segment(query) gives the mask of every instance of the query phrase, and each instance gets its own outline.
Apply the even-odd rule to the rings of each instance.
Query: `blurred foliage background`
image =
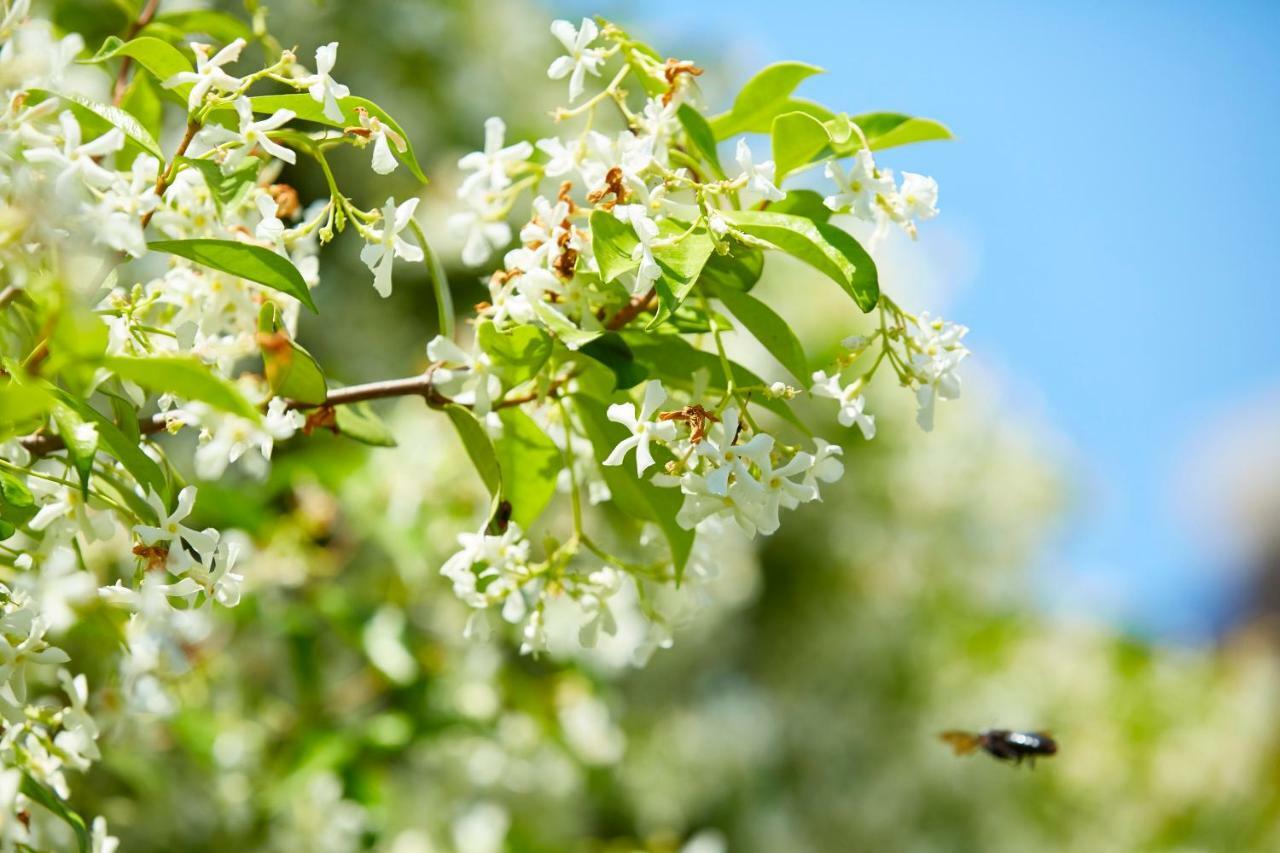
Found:
[[[318,435],[281,447],[271,479],[202,486],[202,522],[241,530],[255,542],[245,597],[199,654],[177,664],[179,708],[122,720],[105,735],[104,761],[73,789],[82,813],[105,815],[127,850],[519,850],[789,851],[1280,850],[1280,679],[1272,634],[1242,625],[1212,649],[1149,646],[1095,625],[1051,619],[1032,604],[1030,569],[1071,506],[1070,477],[1045,426],[1012,417],[996,386],[979,376],[931,435],[919,433],[897,395],[872,396],[883,427],[873,443],[845,433],[847,477],[822,503],[807,506],[756,552],[721,541],[717,576],[685,592],[700,607],[673,644],[639,669],[626,658],[626,618],[618,640],[588,654],[562,650],[540,661],[518,656],[511,637],[464,641],[465,612],[436,570],[480,512],[485,497],[443,417],[409,401],[388,408],[400,447],[375,451]],[[459,308],[484,297],[475,275],[459,268],[447,228],[458,155],[479,145],[484,117],[504,115],[514,138],[545,133],[553,9],[517,0],[272,0],[271,30],[307,57],[318,43],[340,40],[338,78],[377,99],[408,131],[432,179],[422,209],[427,232],[447,259]],[[326,257],[317,318],[307,318],[300,337],[340,381],[403,375],[422,366],[436,316],[424,272],[405,267],[390,300],[375,299],[348,240]],[[942,728],[1050,728],[1062,753],[1032,769],[1003,766],[982,756],[956,758],[935,737]],[[765,280],[809,341],[838,341],[858,318],[832,311],[823,289],[794,286],[807,273],[781,264]],[[108,0],[57,2],[54,20],[93,41],[124,29],[124,18]],[[659,47],[709,66],[703,90],[715,100],[718,46],[711,34],[690,34],[688,43]],[[417,191],[402,171],[367,188],[366,204]],[[76,660],[89,660],[100,638],[90,624],[65,643]],[[318,173],[284,175],[311,199],[324,189]],[[90,680],[110,684],[106,663]]]

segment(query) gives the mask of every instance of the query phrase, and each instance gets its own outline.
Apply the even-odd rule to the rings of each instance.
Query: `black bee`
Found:
[[[980,748],[996,759],[1020,764],[1024,759],[1028,759],[1033,767],[1036,758],[1056,754],[1058,746],[1048,732],[1022,732],[1000,729],[988,729],[975,733],[952,730],[941,733],[940,738],[951,745],[957,755],[968,755]]]

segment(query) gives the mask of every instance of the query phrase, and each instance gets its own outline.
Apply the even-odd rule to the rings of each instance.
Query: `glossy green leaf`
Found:
[[[120,105],[122,109],[130,113],[153,138],[158,139],[163,129],[163,107],[159,85],[150,74],[136,74],[132,79],[126,89]],[[121,165],[128,165],[121,161]]]
[[[280,109],[292,110],[299,119],[339,128],[361,126],[356,108],[363,108],[369,115],[377,118],[405,141],[405,149],[402,153],[395,145],[391,146],[393,154],[421,183],[427,183],[427,178],[420,167],[408,138],[403,129],[391,116],[375,103],[359,96],[350,96],[337,100],[343,114],[343,121],[336,122],[325,116],[323,104],[316,101],[307,93],[254,96],[249,99],[255,113],[271,114]]]
[[[72,409],[86,422],[93,423],[97,430],[100,449],[114,457],[145,490],[155,490],[158,495],[169,497],[169,487],[163,471],[154,460],[139,448],[138,441],[128,436],[116,425],[86,402],[61,391],[56,391],[57,398],[64,405]],[[154,518],[154,511],[149,505],[132,495],[137,503],[131,502],[131,506],[142,518]]]
[[[117,58],[130,57],[154,76],[166,96],[185,105],[192,84],[185,83],[173,88],[164,88],[163,84],[176,74],[194,71],[193,66],[179,50],[167,42],[151,36],[143,36],[124,42],[115,37],[107,38],[97,53],[88,61],[95,63]]]
[[[822,72],[821,68],[803,63],[787,61],[773,64],[763,69],[744,85],[730,110],[711,119],[709,123],[717,139],[722,140],[741,132],[768,132],[775,117],[792,109],[791,94],[800,83],[809,77]]]
[[[871,148],[877,150],[918,142],[948,140],[953,138],[951,131],[944,125],[932,119],[914,117],[896,113],[869,113],[853,117],[853,121],[861,128]]]
[[[286,258],[266,248],[229,240],[204,239],[150,241],[147,245],[150,250],[173,254],[226,273],[253,281],[294,297],[314,312],[316,308],[306,283],[294,265]]]
[[[444,409],[457,431],[467,453],[490,494],[497,498],[502,492],[502,473],[494,445],[487,432],[470,409],[454,404],[447,404]]]
[[[120,130],[135,149],[151,155],[163,162],[164,154],[157,142],[134,115],[118,107],[97,102],[77,94],[70,93],[62,94],[40,89],[30,89],[31,103],[55,97],[63,101],[75,116],[87,138],[98,137],[114,128]],[[133,157],[128,157],[126,162],[131,163]]]
[[[637,364],[633,353],[621,336],[615,332],[610,332],[582,347],[579,352],[607,366],[615,376],[614,388],[620,390],[628,389],[638,384],[648,377],[648,372],[643,365]]]
[[[621,221],[607,211],[597,209],[592,212],[589,219],[592,236],[592,250],[599,267],[602,280],[607,283],[612,281],[624,273],[635,270],[639,264],[639,260],[632,257],[632,251],[639,242],[630,224]]]
[[[871,285],[875,280],[874,265],[855,239],[834,226],[814,222],[804,217],[767,211],[725,211],[723,215],[734,227],[751,236],[765,241],[819,270],[844,288],[864,312],[872,310],[878,299],[878,288]],[[871,268],[859,270],[859,265]]]
[[[52,411],[52,420],[65,446],[68,456],[79,477],[82,495],[87,498],[94,459],[97,452],[99,440],[96,426],[87,424],[76,411],[64,405],[56,405]]]
[[[655,249],[653,253],[655,260],[662,269],[662,274],[655,283],[659,299],[659,308],[647,326],[651,329],[668,319],[679,308],[694,286],[702,270],[713,251],[713,243],[707,230],[701,227],[685,235],[675,243]],[[663,237],[667,237],[671,232],[684,233],[686,226],[666,219],[662,224]]]
[[[239,391],[231,382],[213,373],[207,365],[195,358],[183,356],[112,356],[104,359],[104,366],[121,378],[135,383],[156,393],[170,393],[185,400],[201,401],[215,408],[256,421],[260,420],[260,413]]]
[[[822,122],[807,113],[795,111],[777,116],[773,121],[771,131],[772,154],[775,164],[776,184],[780,185],[791,172],[808,164],[823,151],[829,147],[830,139],[827,129]]]
[[[748,294],[734,289],[725,289],[715,294],[726,308],[799,382],[802,387],[809,387],[810,373],[803,347],[788,323],[767,305]]]
[[[344,404],[334,409],[337,428],[340,434],[366,445],[378,447],[396,447],[397,443],[391,431],[367,403]]]
[[[511,520],[527,530],[543,511],[555,493],[557,476],[563,465],[563,457],[559,449],[538,425],[518,407],[509,407],[498,412],[503,427],[502,434],[493,443],[501,474],[502,496],[511,506]]]
[[[316,405],[324,403],[328,395],[327,384],[323,370],[308,351],[289,337],[281,319],[278,308],[273,302],[266,302],[259,313],[259,332],[271,337],[266,338],[267,345],[262,347],[265,374],[273,394],[295,401]],[[284,335],[283,342],[279,336]]]
[[[489,354],[494,367],[508,387],[522,383],[536,376],[552,353],[552,341],[545,331],[535,325],[519,325],[507,330],[499,331],[492,322],[484,321],[477,326],[477,339],[482,349]]]
[[[90,833],[83,818],[69,807],[67,803],[52,790],[23,771],[20,792],[33,802],[38,804],[47,810],[70,827],[75,836],[79,853],[88,853],[91,843]]]
[[[775,213],[784,213],[803,217],[819,223],[826,223],[830,218],[833,212],[825,205],[822,194],[808,189],[792,189],[787,192],[786,198],[770,204],[768,210]]]
[[[713,253],[705,264],[700,279],[710,288],[731,288],[747,292],[758,282],[763,272],[764,260],[764,253],[761,249],[738,242],[733,242],[728,254]]]
[[[680,526],[675,518],[684,500],[678,488],[659,488],[647,480],[638,479],[630,466],[601,466],[600,471],[610,490],[612,502],[627,516],[655,523],[667,538],[678,583],[681,578],[693,545],[695,533]],[[624,427],[608,420],[605,404],[586,395],[574,395],[573,400],[580,423],[592,443],[598,462],[602,462],[628,433]],[[671,457],[664,449],[658,446],[653,452],[659,468]]]
[[[714,176],[720,179],[725,179],[726,175],[719,159],[716,136],[706,119],[699,111],[688,104],[682,104],[677,111],[677,116],[695,153],[708,163]]]
[[[16,475],[4,470],[0,470],[0,500],[12,507],[21,508],[28,508],[34,506],[34,497],[27,486]]]

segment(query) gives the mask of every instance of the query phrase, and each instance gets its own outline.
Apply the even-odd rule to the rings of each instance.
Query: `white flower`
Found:
[[[262,426],[257,425],[253,421],[233,415],[209,412],[201,415],[200,420],[204,425],[194,457],[197,476],[206,480],[215,480],[222,476],[228,466],[241,460],[252,476],[265,477],[275,442],[288,439],[306,419],[300,412],[289,410],[285,400],[277,397],[270,401]]]
[[[154,190],[160,164],[156,158],[147,154],[139,154],[135,158],[128,176],[116,172],[113,185],[104,193],[93,212],[98,225],[94,238],[111,248],[139,257],[147,252],[145,237],[141,225],[141,217],[157,208],[161,200]]]
[[[407,151],[407,143],[403,137],[385,124],[377,116],[372,116],[362,107],[356,107],[355,111],[359,119],[361,128],[368,132],[366,139],[373,144],[372,168],[375,173],[384,175],[392,173],[399,163],[392,151],[392,147],[402,154]]]
[[[743,172],[742,176],[747,179],[746,188],[759,194],[764,198],[770,201],[780,201],[786,197],[786,193],[782,191],[774,184],[775,168],[773,161],[768,161],[754,165],[751,150],[746,140],[740,138],[737,143],[736,160]]]
[[[820,438],[814,438],[816,450],[812,457],[812,463],[804,482],[817,490],[817,481],[832,483],[837,481],[844,475],[844,466],[841,460],[844,451],[841,446],[829,443]]]
[[[562,44],[568,54],[556,59],[550,66],[547,73],[549,78],[559,80],[569,75],[569,99],[571,103],[579,97],[583,91],[585,74],[589,72],[594,76],[599,76],[601,67],[605,60],[604,49],[589,47],[598,35],[598,27],[590,18],[583,18],[577,30],[568,20],[556,20],[551,25],[551,32]]]
[[[816,371],[813,375],[813,384],[810,391],[814,396],[836,399],[839,403],[838,423],[847,427],[857,424],[865,438],[869,440],[875,437],[875,426],[874,417],[865,413],[865,399],[859,394],[864,384],[860,378],[847,386],[841,387],[839,374],[829,376],[823,371]]]
[[[30,162],[55,165],[60,169],[56,179],[57,191],[62,194],[73,190],[72,181],[78,178],[87,185],[101,189],[111,185],[116,179],[115,173],[101,166],[97,161],[109,154],[121,149],[126,141],[123,132],[116,127],[91,141],[82,143],[82,132],[80,126],[71,113],[67,111],[60,114],[62,145],[60,151],[56,146],[56,140],[49,140],[50,144],[30,148],[22,155]]]
[[[567,145],[560,139],[552,137],[539,140],[535,143],[537,149],[543,152],[550,158],[544,167],[544,174],[548,177],[559,177],[578,169],[585,151],[585,147],[581,141],[575,141]]]
[[[170,562],[181,561],[182,541],[186,542],[204,558],[211,556],[218,542],[218,533],[211,528],[199,531],[181,524],[193,510],[196,497],[196,486],[187,486],[179,493],[176,508],[170,513],[154,489],[149,491],[146,500],[158,516],[158,525],[135,525],[132,531],[144,546],[153,547],[162,542],[169,543]]]
[[[796,482],[788,478],[806,475],[811,471],[814,459],[808,453],[798,452],[781,468],[773,469],[767,457],[761,471],[760,482],[765,489],[764,506],[759,527],[760,533],[769,535],[779,528],[779,508],[794,509],[797,505],[818,499],[817,487],[806,480],[802,482]]]
[[[707,478],[712,487],[722,494],[727,494],[731,475],[739,482],[745,482],[753,479],[750,469],[751,463],[762,469],[768,465],[768,458],[774,444],[773,437],[759,432],[743,443],[736,443],[740,436],[741,413],[737,406],[724,410],[719,424],[715,425],[708,436],[695,447],[698,457],[716,468]]]
[[[407,200],[397,207],[393,198],[388,198],[382,213],[382,230],[372,229],[365,247],[361,250],[360,258],[374,274],[374,288],[383,297],[389,296],[392,290],[392,276],[393,256],[411,262],[423,261],[424,256],[423,249],[408,242],[399,236],[410,224],[420,199],[415,198]]]
[[[633,292],[638,294],[647,291],[660,276],[662,271],[653,254],[652,245],[659,235],[659,228],[655,221],[649,217],[645,206],[636,204],[615,205],[613,212],[615,217],[624,222],[630,223],[639,241],[632,251],[632,260],[639,260]]]
[[[692,529],[705,519],[715,517],[727,517],[732,519],[746,535],[752,537],[756,534],[766,509],[766,492],[752,477],[736,480],[729,488],[706,477],[691,472],[685,474],[680,481],[680,487],[685,499],[676,517],[677,523],[685,529]]]
[[[828,161],[824,173],[836,183],[838,192],[824,199],[824,204],[831,210],[839,212],[848,211],[858,218],[870,221],[879,221],[896,194],[891,172],[887,170],[877,170],[870,151],[862,148],[855,156],[850,171],[847,175],[837,161]]]
[[[234,91],[243,85],[243,81],[228,74],[222,67],[237,60],[246,43],[243,38],[237,38],[219,51],[210,58],[211,45],[199,43],[189,43],[196,57],[197,67],[194,72],[181,72],[169,78],[162,83],[165,88],[172,88],[189,83],[193,85],[188,97],[188,110],[193,111],[200,105],[210,91],[225,93]]]
[[[618,592],[622,584],[622,576],[610,566],[604,566],[589,575],[579,602],[588,618],[579,630],[579,640],[582,646],[589,648],[595,647],[601,631],[613,637],[617,631],[617,622],[608,604],[609,599]]]
[[[324,115],[335,123],[342,123],[346,120],[338,100],[347,97],[350,93],[348,87],[334,81],[330,74],[336,62],[336,55],[339,43],[335,41],[318,48],[315,55],[316,72],[298,79],[297,84],[308,87],[309,95],[317,102],[323,104]]]
[[[511,228],[505,221],[494,219],[482,209],[475,209],[454,214],[447,220],[450,230],[463,237],[464,243],[461,255],[462,261],[469,266],[478,266],[486,262],[494,251],[508,244],[511,240]]]
[[[533,151],[533,146],[526,140],[504,148],[505,124],[500,117],[491,117],[485,121],[485,145],[483,151],[468,153],[457,162],[461,170],[474,172],[463,180],[458,191],[458,198],[464,198],[476,192],[490,192],[503,189],[510,184],[509,170],[514,166],[528,160]]]
[[[447,338],[437,335],[427,346],[427,353],[431,361],[439,365],[432,374],[432,384],[455,402],[472,407],[478,417],[483,417],[491,411],[492,403],[500,397],[502,391],[501,382],[493,372],[489,357],[483,352],[473,357]]]
[[[894,209],[894,217],[913,238],[917,235],[915,220],[925,221],[938,216],[937,202],[938,186],[933,178],[905,171]]]
[[[63,650],[49,645],[43,638],[48,628],[43,619],[28,609],[12,611],[0,619],[0,685],[8,686],[19,703],[26,703],[26,687],[28,670],[34,665],[65,663],[71,659]],[[24,638],[15,644],[9,638],[11,634]]]
[[[255,203],[261,218],[255,230],[255,236],[259,239],[270,244],[277,249],[283,246],[283,236],[285,229],[283,222],[278,218],[278,204],[274,197],[267,193],[260,194]]]
[[[961,392],[961,382],[956,370],[970,352],[959,342],[968,331],[967,327],[931,317],[927,312],[922,312],[916,320],[917,331],[911,334],[909,345],[911,356],[909,367],[912,377],[917,382],[918,424],[928,432],[933,426],[936,399],[957,399]]]
[[[106,819],[101,816],[96,816],[93,821],[91,829],[91,846],[90,853],[116,853],[119,846],[119,839],[108,834]]]
[[[296,115],[292,110],[280,109],[267,118],[255,121],[250,100],[246,97],[236,98],[235,106],[240,124],[238,138],[244,145],[232,151],[226,160],[225,168],[232,168],[246,157],[255,146],[261,147],[265,152],[278,159],[291,164],[296,163],[296,155],[294,151],[270,139],[267,132],[278,129],[293,119]]]
[[[608,419],[625,426],[632,434],[619,442],[604,461],[604,465],[616,466],[622,464],[628,451],[635,447],[635,455],[637,476],[642,476],[645,470],[655,463],[649,446],[654,437],[660,441],[673,441],[678,433],[673,421],[655,421],[651,420],[661,404],[666,400],[667,394],[658,380],[651,380],[645,385],[643,401],[638,411],[633,403],[622,403],[611,405],[607,411]]]

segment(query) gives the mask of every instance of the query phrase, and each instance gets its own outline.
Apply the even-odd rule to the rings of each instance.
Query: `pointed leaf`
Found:
[[[809,77],[822,72],[821,68],[803,63],[787,61],[773,64],[763,69],[744,85],[730,110],[711,119],[709,123],[717,139],[722,140],[741,132],[768,132],[776,116],[793,108],[790,95],[801,82]]]
[[[498,411],[503,425],[502,435],[493,443],[501,474],[502,496],[511,506],[511,519],[527,531],[549,503],[555,492],[558,473],[563,466],[563,457],[558,447],[530,417],[518,408],[512,407]]]
[[[229,240],[203,239],[150,241],[147,245],[149,249],[179,256],[223,272],[253,281],[294,297],[313,312],[317,310],[305,281],[294,265],[286,258],[266,248]]]
[[[725,289],[715,294],[730,313],[800,382],[802,387],[807,387],[810,381],[810,373],[803,348],[789,324],[767,305],[749,294],[731,289]]]
[[[229,381],[213,373],[207,365],[195,358],[184,356],[111,356],[104,359],[104,366],[121,378],[135,383],[156,393],[170,393],[182,399],[200,401],[227,412],[255,421],[260,421],[260,414]]]

